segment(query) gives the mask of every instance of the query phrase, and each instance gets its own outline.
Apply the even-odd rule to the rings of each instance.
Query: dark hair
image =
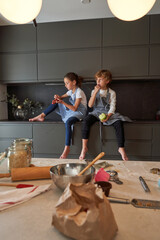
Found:
[[[75,80],[76,81],[76,85],[79,87],[81,87],[81,86],[83,79],[82,77],[77,75],[77,74],[73,72],[71,72],[67,73],[64,77],[64,78],[68,78],[70,81],[74,81]]]
[[[109,80],[108,86],[111,82],[112,80],[112,75],[110,71],[108,70],[101,70],[99,71],[95,74],[95,79],[100,78],[98,77],[103,77],[107,79],[108,80]]]

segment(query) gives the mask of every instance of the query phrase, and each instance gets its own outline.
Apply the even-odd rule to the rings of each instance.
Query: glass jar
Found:
[[[24,146],[20,145],[22,146],[12,146],[7,149],[7,156],[9,160],[9,170],[11,170],[13,168],[18,168],[29,167],[28,149],[24,144]]]
[[[31,164],[32,156],[32,139],[24,138],[18,138],[20,139],[16,139],[12,142],[12,146],[26,146],[26,147],[28,150],[28,158],[29,164]]]
[[[19,105],[15,111],[14,112],[14,118],[17,120],[25,120],[27,116],[28,112],[27,109],[23,109],[22,106]]]

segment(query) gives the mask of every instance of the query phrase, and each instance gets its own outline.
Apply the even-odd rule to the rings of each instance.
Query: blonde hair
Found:
[[[95,78],[97,81],[97,78],[102,77],[107,79],[108,80],[109,80],[108,86],[111,82],[112,80],[112,75],[110,71],[108,70],[101,70],[99,71],[95,74]]]

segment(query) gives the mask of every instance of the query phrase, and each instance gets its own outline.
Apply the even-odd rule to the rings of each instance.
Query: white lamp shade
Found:
[[[10,21],[18,24],[22,24],[27,23],[31,21],[36,18],[40,11],[42,6],[42,0],[0,0],[0,12],[4,17]]]
[[[108,5],[112,13],[118,18],[122,20],[129,21],[137,20],[145,15],[150,11],[154,4],[156,0],[106,0],[108,1]]]

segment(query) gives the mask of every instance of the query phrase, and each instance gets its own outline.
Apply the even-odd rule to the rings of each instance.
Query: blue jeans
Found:
[[[65,140],[65,144],[66,146],[70,146],[71,142],[72,134],[72,125],[77,122],[79,121],[79,119],[75,117],[71,117],[66,121],[65,126],[66,131]]]
[[[79,121],[79,119],[75,117],[71,117],[66,121],[65,126],[66,131],[65,136],[65,144],[66,146],[70,146],[71,142],[72,134],[72,125],[77,122]],[[46,116],[57,108],[58,104],[56,103],[54,104],[50,104],[43,112]]]

